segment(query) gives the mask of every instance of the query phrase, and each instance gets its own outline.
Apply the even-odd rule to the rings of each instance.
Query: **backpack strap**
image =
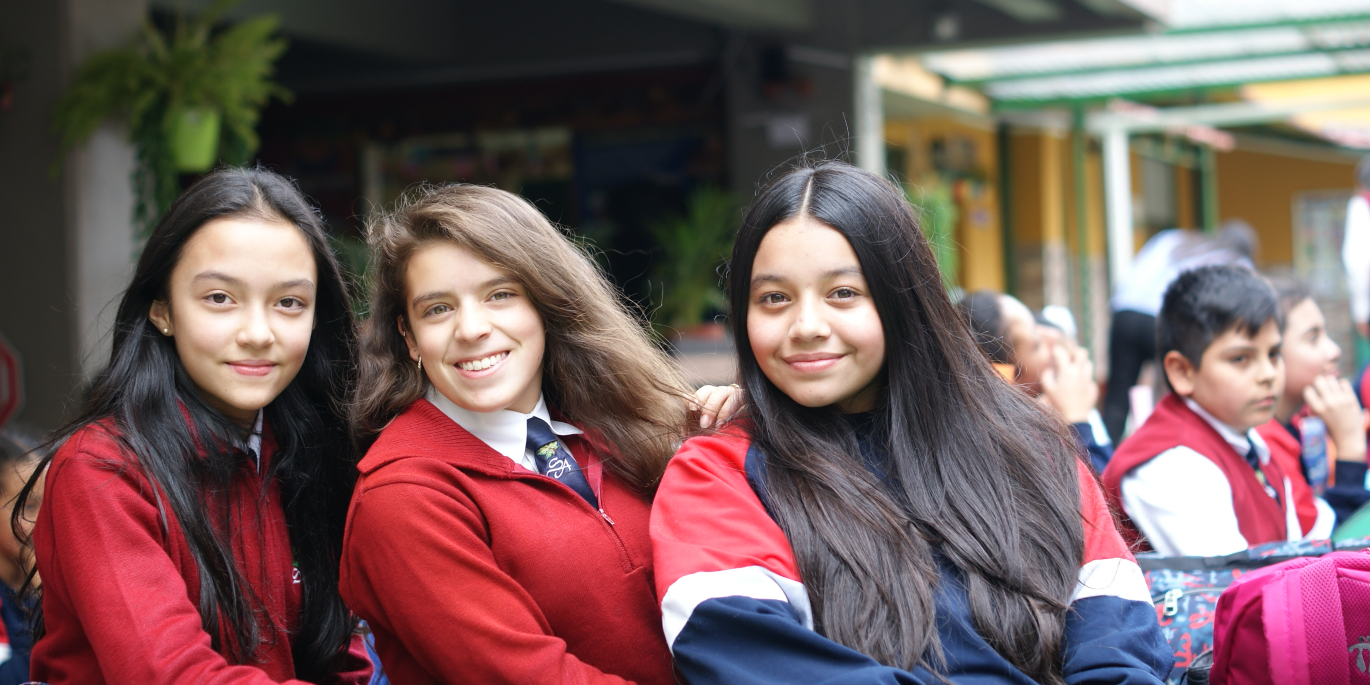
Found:
[[[1342,639],[1344,633],[1342,607],[1337,578],[1336,558],[1323,558],[1300,568],[1292,568],[1282,573],[1282,577],[1263,589],[1263,624],[1270,651],[1269,655],[1272,681],[1277,685],[1348,685],[1349,677]]]

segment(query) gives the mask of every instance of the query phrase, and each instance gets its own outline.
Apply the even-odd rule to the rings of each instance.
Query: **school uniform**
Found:
[[[557,421],[541,399],[532,415],[510,412],[468,413],[433,391],[392,420],[362,460],[344,542],[341,594],[372,629],[380,658],[391,681],[408,685],[436,683],[520,684],[597,683],[673,684],[670,656],[662,635],[653,582],[647,500],[603,469],[603,452],[575,426]],[[528,447],[531,417],[540,420],[569,452],[591,493],[552,475],[539,474],[541,457]]]
[[[735,428],[687,440],[667,468],[652,513],[652,534],[664,629],[679,667],[692,685],[766,685],[795,683],[868,684],[928,684],[945,682],[921,667],[911,672],[886,666],[815,631],[809,596],[788,538],[768,511],[763,456],[742,431]],[[1162,637],[1143,575],[1114,527],[1104,499],[1084,463],[1078,465],[1085,539],[1083,563],[1065,622],[1063,664],[1066,683],[1158,684],[1173,665],[1173,655]],[[937,630],[947,663],[941,674],[955,682],[1029,685],[1034,682],[995,651],[976,630],[971,617],[963,574],[938,554],[940,577],[936,590]],[[877,461],[863,444],[863,462],[884,480]]]
[[[1241,551],[1260,543],[1303,540],[1304,533],[1295,502],[1293,484],[1278,461],[1271,459],[1269,447],[1255,430],[1240,432],[1222,423],[1193,401],[1171,394],[1162,399],[1144,425],[1119,447],[1101,479],[1107,492],[1126,515],[1124,535],[1133,541],[1145,539],[1153,550],[1168,556],[1217,556]],[[1312,536],[1330,534],[1331,509],[1321,510],[1309,531]]]
[[[1293,482],[1294,497],[1305,536],[1311,539],[1319,539],[1330,535],[1332,527],[1329,523],[1315,533],[1310,527],[1309,510],[1314,509],[1314,517],[1325,507],[1335,513],[1334,522],[1339,523],[1347,519],[1370,499],[1370,494],[1367,490],[1367,464],[1363,462],[1351,462],[1336,459],[1336,445],[1329,439],[1326,444],[1330,480],[1327,488],[1321,497],[1315,497],[1308,483],[1302,460],[1302,441],[1299,427],[1309,412],[1306,408],[1294,416],[1289,424],[1283,424],[1274,419],[1255,429],[1269,447],[1273,459],[1278,459],[1281,467]]]
[[[219,522],[229,531],[233,556],[243,578],[264,609],[260,625],[263,640],[249,665],[234,665],[213,648],[198,611],[200,587],[198,569],[176,516],[117,438],[112,421],[96,422],[77,431],[56,453],[47,471],[44,500],[33,533],[36,564],[43,581],[42,608],[46,633],[32,648],[32,679],[56,685],[119,683],[198,685],[304,684],[295,678],[292,649],[300,618],[301,590],[277,485],[273,483],[262,498],[262,479],[276,450],[268,428],[263,432],[259,416],[258,431],[242,451],[242,471],[227,492],[206,493],[212,511],[222,511],[226,501],[229,520]],[[343,673],[326,682],[351,685],[365,683],[371,671],[360,636],[352,640]]]

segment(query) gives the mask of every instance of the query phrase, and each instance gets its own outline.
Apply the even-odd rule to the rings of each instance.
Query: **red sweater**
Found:
[[[1169,449],[1180,446],[1188,447],[1211,461],[1221,469],[1231,486],[1233,505],[1240,532],[1250,546],[1287,539],[1286,519],[1280,505],[1265,492],[1250,466],[1216,430],[1173,393],[1163,398],[1146,422],[1132,435],[1120,444],[1101,479],[1107,493],[1118,511],[1124,511],[1121,496],[1121,480],[1128,473]],[[1277,460],[1272,458],[1261,470],[1268,481],[1280,491],[1282,503],[1284,474]],[[1121,531],[1130,543],[1136,543],[1142,537],[1125,515]]]
[[[277,487],[273,485],[265,502],[260,501],[261,479],[249,460],[229,497],[234,560],[267,613],[256,664],[234,666],[213,649],[197,608],[199,592],[198,570],[175,514],[166,505],[164,526],[152,487],[136,462],[112,437],[107,422],[83,427],[58,450],[47,472],[44,497],[33,535],[37,566],[43,581],[42,607],[46,634],[32,650],[31,677],[52,685],[122,683],[145,685],[264,685],[270,683],[304,684],[294,678],[291,644],[300,609],[300,586],[295,581],[290,543]],[[341,685],[366,683],[372,670],[359,636],[352,641],[348,672],[330,681]],[[265,471],[274,450],[270,440],[263,440],[261,471]]]
[[[606,516],[602,516],[568,486],[515,464],[461,427],[422,398],[389,424],[361,462],[344,543],[341,583],[343,598],[372,628],[381,662],[392,682],[414,685],[436,683],[521,684],[672,684],[674,680],[653,582],[647,503],[618,480],[604,474],[595,450],[580,436],[565,436],[565,443],[582,466]]]

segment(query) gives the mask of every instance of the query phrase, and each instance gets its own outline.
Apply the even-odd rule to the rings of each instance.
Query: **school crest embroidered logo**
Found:
[[[1361,636],[1356,644],[1351,645],[1347,651],[1356,655],[1355,664],[1357,669],[1363,673],[1370,673],[1370,665],[1367,664],[1366,653],[1370,651],[1370,636]]]
[[[548,459],[548,463],[546,475],[554,478],[559,479],[574,468],[569,459],[554,456]]]
[[[555,453],[559,447],[559,443],[555,441],[552,441],[538,448],[536,455],[544,459],[550,459]]]

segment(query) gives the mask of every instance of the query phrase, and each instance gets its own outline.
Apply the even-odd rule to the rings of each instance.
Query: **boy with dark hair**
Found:
[[[1157,323],[1157,349],[1171,392],[1160,402],[1146,423],[1117,449],[1102,478],[1106,490],[1130,521],[1129,537],[1144,536],[1156,552],[1178,556],[1214,556],[1236,552],[1261,543],[1301,539],[1303,534],[1293,501],[1292,485],[1254,428],[1271,420],[1283,383],[1280,308],[1271,286],[1245,267],[1210,266],[1183,273],[1168,287]]]

